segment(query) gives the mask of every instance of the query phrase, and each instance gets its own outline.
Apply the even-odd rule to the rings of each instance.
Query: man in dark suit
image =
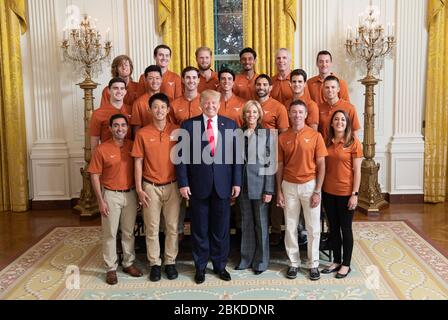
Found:
[[[201,93],[200,103],[203,114],[183,122],[181,128],[185,130],[181,135],[178,146],[180,160],[176,167],[176,174],[181,195],[190,202],[191,216],[192,251],[196,270],[195,282],[199,284],[205,282],[205,271],[209,258],[212,260],[214,272],[224,281],[231,281],[230,275],[225,269],[228,257],[230,244],[230,198],[237,198],[240,192],[242,170],[241,161],[237,161],[237,141],[235,131],[238,125],[232,120],[218,115],[220,104],[220,93],[213,90],[206,90]]]

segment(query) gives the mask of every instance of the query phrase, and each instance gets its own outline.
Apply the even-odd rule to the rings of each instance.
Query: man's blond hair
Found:
[[[207,98],[211,98],[218,102],[219,102],[221,97],[221,93],[214,90],[209,89],[204,91],[203,91],[200,96],[200,101],[201,105]]]

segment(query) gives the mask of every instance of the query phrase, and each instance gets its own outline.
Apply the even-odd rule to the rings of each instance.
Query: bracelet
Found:
[[[352,196],[358,196],[359,194],[359,192],[352,192]]]
[[[321,195],[321,191],[315,190],[314,189],[313,193],[319,195],[320,196]]]

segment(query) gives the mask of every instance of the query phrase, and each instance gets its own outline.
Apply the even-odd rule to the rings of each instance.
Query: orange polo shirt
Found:
[[[314,125],[318,125],[319,123],[319,110],[317,104],[310,98],[305,97],[305,95],[301,95],[303,96],[299,98],[306,104],[308,113],[307,116],[306,121],[305,121],[308,126]],[[287,101],[285,105],[288,111],[289,111],[290,105],[293,100],[292,99]]]
[[[170,158],[170,149],[176,145],[177,141],[172,132],[180,127],[167,121],[164,131],[159,131],[153,123],[139,130],[136,135],[134,144],[131,155],[136,158],[143,158],[143,165],[142,174],[145,179],[157,184],[164,184],[176,180],[175,167]]]
[[[360,129],[360,125],[355,106],[344,100],[340,99],[335,104],[331,106],[326,102],[319,105],[319,125],[318,130],[322,135],[325,141],[327,139],[330,122],[332,116],[334,112],[338,110],[342,110],[346,112],[350,119],[351,120],[352,130],[355,131]]]
[[[208,89],[214,90],[218,90],[217,89],[219,85],[218,74],[219,73],[212,71],[212,75],[208,81],[207,81],[205,77],[200,74],[199,79],[200,80],[197,91],[200,93]]]
[[[198,94],[193,100],[189,101],[183,96],[173,101],[171,105],[170,115],[169,113],[170,122],[180,125],[184,121],[196,116],[202,114],[202,110],[200,107],[200,95]]]
[[[179,97],[182,96],[182,86],[181,77],[175,73],[168,70],[162,75],[162,82],[160,92],[168,96],[170,102]],[[140,89],[147,93],[145,78],[144,74],[141,74],[139,81],[139,85]]]
[[[152,114],[150,110],[149,109],[149,98],[153,95],[149,93],[145,93],[135,101],[132,107],[132,116],[130,124],[133,125],[140,126],[142,127],[147,125],[152,122]]]
[[[323,92],[323,79],[321,79],[319,75],[316,76],[311,78],[307,81],[307,85],[309,89],[309,93],[311,98],[312,99],[318,104],[325,102],[325,100]],[[340,84],[340,90],[338,94],[339,98],[344,100],[350,102],[348,88],[347,83],[342,79],[338,77]],[[332,72],[331,75],[336,76]]]
[[[128,122],[132,121],[131,120],[131,115],[130,110],[131,108],[127,105],[123,104],[121,108],[117,109],[109,103],[105,103],[93,112],[90,122],[89,131],[89,136],[99,136],[102,143],[112,138],[112,134],[109,128],[109,121],[111,117],[116,114],[123,114],[128,118]],[[127,133],[126,138],[131,139],[131,130],[129,128]]]
[[[282,104],[276,100],[271,97],[263,103],[261,105],[264,112],[262,123],[263,127],[269,129],[287,129],[289,126],[289,120],[286,107]]]
[[[255,85],[255,81],[258,76],[259,75],[255,73],[253,77],[249,79],[243,74],[238,74],[236,75],[233,87],[233,93],[243,99],[247,101],[250,100],[256,100]]]
[[[352,194],[354,180],[353,163],[355,158],[362,158],[363,154],[363,149],[359,140],[355,137],[354,141],[349,147],[344,147],[344,142],[343,140],[336,144],[333,138],[333,143],[327,148],[328,154],[326,158],[326,171],[323,189],[326,193],[339,196],[348,196]]]
[[[134,160],[131,156],[132,145],[133,145],[132,141],[125,139],[122,147],[117,145],[113,139],[111,139],[102,143],[96,147],[88,168],[88,172],[92,174],[99,174],[101,185],[110,190],[126,190],[134,187]]]
[[[325,157],[328,153],[324,143],[324,141],[320,133],[305,125],[303,129],[298,132],[294,132],[291,128],[287,131],[279,135],[278,150],[279,154],[278,159],[278,163],[283,162],[283,180],[291,183],[302,184],[310,181],[316,178],[317,170],[316,159],[319,157]]]
[[[242,111],[245,101],[241,98],[233,94],[229,100],[227,101],[224,100],[223,95],[221,98],[220,104],[220,108],[218,112],[219,115],[229,118],[233,120],[237,123],[238,127],[241,127],[243,123],[242,116]]]
[[[281,80],[279,79],[279,75],[278,74],[272,77],[272,90],[270,96],[275,99],[284,104],[293,97],[293,93],[292,89],[290,85],[290,73],[286,78],[286,79]],[[305,86],[304,91],[304,96],[308,99],[310,98],[310,94],[308,90],[307,86]]]
[[[141,92],[140,87],[138,83],[130,80],[126,88],[127,92],[124,98],[123,102],[127,105],[132,106],[134,102],[143,92]],[[108,86],[106,86],[103,90],[100,105],[102,105],[110,101],[110,94]]]

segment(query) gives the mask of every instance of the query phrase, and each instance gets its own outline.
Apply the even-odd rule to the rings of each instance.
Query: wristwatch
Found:
[[[313,193],[319,195],[320,196],[321,195],[321,191],[319,190],[314,190]]]
[[[360,194],[357,192],[352,192],[352,195],[357,196]]]

